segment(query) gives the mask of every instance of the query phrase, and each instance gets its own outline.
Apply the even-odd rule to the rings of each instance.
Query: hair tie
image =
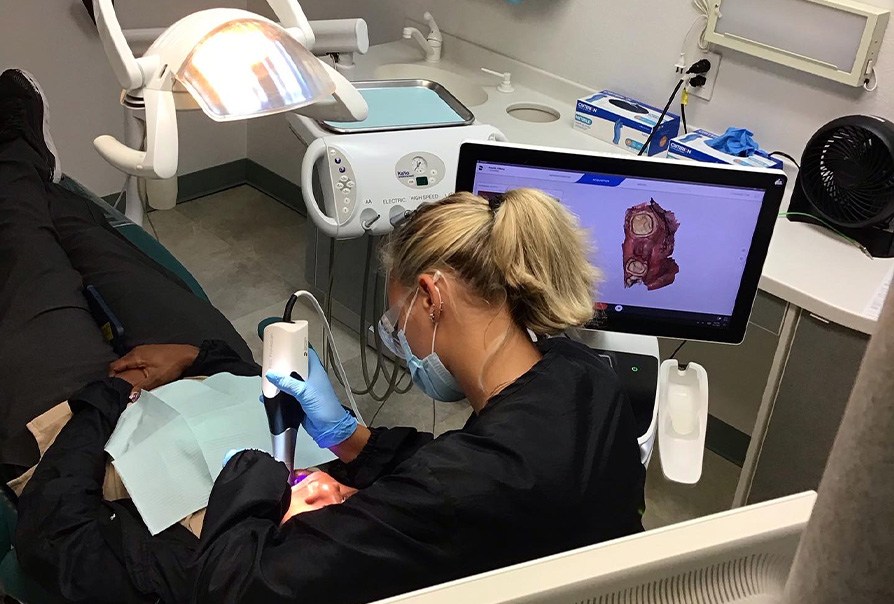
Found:
[[[488,202],[491,212],[495,214],[504,202],[505,200],[505,194],[501,193],[490,198]]]

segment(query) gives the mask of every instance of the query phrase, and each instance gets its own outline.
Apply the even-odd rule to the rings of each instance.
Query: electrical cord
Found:
[[[857,247],[863,254],[870,258],[874,257],[864,245],[840,231],[827,221],[815,215],[803,212],[792,211],[790,212],[782,212],[777,215],[780,217],[796,216],[809,218],[819,223],[831,231],[842,239]]]
[[[160,238],[156,228],[152,220],[150,211],[146,210],[144,212],[146,219],[150,226],[154,236],[156,240],[160,242]]]
[[[331,321],[332,317],[332,292],[334,285],[334,272],[336,245],[336,238],[331,238],[329,247],[328,270],[328,282],[325,299],[326,297],[325,321]],[[325,337],[322,339],[323,353],[321,356],[323,360],[324,368],[328,371],[331,360],[331,353],[329,352]]]
[[[678,354],[683,347],[688,343],[688,340],[683,340],[676,348],[668,358],[671,359],[675,359],[677,354]]]
[[[684,38],[681,51],[685,51],[694,30],[697,25],[703,20],[702,30],[698,38],[697,44],[700,50],[708,50],[708,45],[705,39],[705,35],[709,19],[710,11],[709,0],[692,0],[691,4],[699,14],[693,22]]]
[[[114,209],[121,212],[120,208],[120,204],[125,195],[127,187],[132,176],[133,175],[128,174],[125,178],[118,195],[113,203],[111,204]]]
[[[866,91],[870,92],[874,92],[878,88],[879,82],[879,78],[873,61],[869,61],[868,71],[869,75],[864,82],[863,87]]]
[[[675,87],[663,109],[657,122],[653,127],[647,139],[639,151],[637,155],[642,156],[646,151],[651,143],[656,132],[661,125],[673,101],[683,85],[688,82],[697,87],[702,86],[707,82],[704,74],[711,70],[711,62],[707,59],[701,59],[691,65],[677,83]],[[684,102],[688,100],[688,94],[684,89]]]
[[[374,427],[374,423],[379,413],[382,409],[387,401],[382,401],[376,410],[371,419],[369,423],[370,428]]]
[[[365,388],[360,391],[355,391],[355,394],[366,394],[370,393],[377,382],[381,373],[382,367],[380,349],[377,332],[375,335],[377,354],[377,362],[372,378],[370,378],[366,356],[366,347],[367,329],[366,312],[368,300],[368,293],[370,269],[370,259],[372,252],[372,237],[368,235],[367,253],[361,292],[360,323],[361,330],[359,340],[362,373],[364,378]]]
[[[637,155],[642,156],[646,151],[653,140],[654,136],[664,119],[674,99],[685,81],[685,78],[681,78],[677,83],[664,108],[656,124],[652,129],[647,139],[639,151]]]
[[[365,338],[369,327],[366,320],[366,309],[368,284],[373,248],[371,236],[369,237],[367,251],[367,262],[365,267],[363,289],[361,297],[361,336],[360,341],[361,351],[361,365],[364,377],[366,388],[361,394],[367,394],[374,400],[384,403],[393,393],[398,391],[398,384],[402,376],[402,368],[397,360],[393,360],[393,367],[390,375],[387,379],[387,384],[385,393],[381,395],[377,394],[373,389],[383,367],[386,361],[383,349],[383,345],[377,329],[374,332],[377,359],[375,372],[372,379],[370,379],[366,356]],[[377,280],[375,287],[375,299],[379,299],[379,284]]]
[[[788,160],[800,171],[800,165],[798,161],[793,157],[785,152],[779,151],[775,151],[768,153],[768,157],[778,156],[782,157]]]
[[[398,361],[394,360],[390,375],[385,367],[387,363],[382,343],[377,330],[373,330],[376,344],[376,366],[371,377],[366,356],[366,336],[368,329],[367,312],[369,281],[373,248],[373,240],[371,235],[368,240],[367,253],[367,262],[365,267],[361,293],[360,326],[360,335],[359,339],[361,368],[364,381],[364,387],[359,389],[352,389],[353,394],[369,396],[372,400],[383,403],[395,392],[402,394],[407,392],[412,386],[412,382],[404,389],[398,385],[405,372]],[[336,252],[334,237],[330,242],[330,253],[328,266],[329,274],[326,298],[326,320],[331,323],[332,319],[332,312],[335,258]],[[384,394],[375,393],[374,388],[380,377],[387,375]],[[324,357],[326,361],[326,369],[335,362],[331,348],[327,347]],[[379,298],[379,286],[377,281],[375,288],[375,299]],[[344,388],[348,388],[337,373],[336,378]]]

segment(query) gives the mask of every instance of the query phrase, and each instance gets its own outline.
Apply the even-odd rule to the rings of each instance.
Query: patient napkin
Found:
[[[225,373],[215,375],[203,381],[183,380],[141,394],[138,402],[125,410],[105,448],[140,514],[153,536],[207,505],[213,483],[221,470],[225,454],[232,449],[257,449],[272,453],[271,439],[264,409],[258,400],[261,387],[261,377],[240,377]],[[328,450],[319,448],[302,428],[299,432],[296,445],[295,467],[311,467],[335,459]]]
[[[734,156],[743,157],[749,157],[759,150],[759,146],[752,137],[753,133],[746,129],[729,127],[725,133],[714,139],[706,142],[707,145],[715,149]]]

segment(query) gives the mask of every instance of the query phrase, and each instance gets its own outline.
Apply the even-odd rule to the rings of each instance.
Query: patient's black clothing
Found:
[[[21,138],[0,143],[0,465],[28,468],[37,462],[39,451],[25,424],[62,401],[85,384],[106,377],[108,366],[116,357],[90,313],[82,290],[86,283],[95,286],[124,325],[127,349],[140,344],[171,343],[199,345],[206,339],[223,340],[246,361],[252,358],[248,347],[229,322],[210,303],[195,296],[182,281],[142,253],[108,225],[96,204],[46,180],[45,160]]]
[[[71,602],[97,603],[142,602],[183,602],[191,584],[188,569],[198,541],[186,528],[177,524],[152,537],[131,500],[103,501],[102,488],[106,465],[104,448],[129,400],[131,385],[121,379],[107,378],[83,388],[69,399],[73,415],[42,459],[19,499],[19,517],[16,534],[17,554],[22,567],[47,590]],[[222,372],[244,375],[258,375],[259,366],[243,361],[222,341],[206,341],[187,375],[205,375]]]
[[[644,479],[633,414],[615,375],[589,348],[561,337],[542,343],[543,359],[471,417],[464,428],[435,438],[408,428],[378,429],[357,459],[332,475],[361,491],[344,503],[293,517],[280,528],[279,523],[289,504],[286,468],[265,454],[247,451],[232,458],[214,484],[205,518],[197,563],[193,600],[200,602],[230,603],[323,602],[330,604],[368,601],[641,531]]]

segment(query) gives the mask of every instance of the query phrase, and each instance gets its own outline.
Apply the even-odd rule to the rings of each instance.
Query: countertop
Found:
[[[421,48],[405,40],[371,47],[367,55],[356,57],[356,67],[346,76],[352,80],[374,79],[375,68],[392,63],[417,63],[453,72],[484,85],[489,100],[480,105],[470,107],[478,121],[499,128],[511,142],[533,144],[629,155],[626,151],[573,129],[572,123],[576,99],[593,90],[451,36],[445,35],[443,61],[439,64],[424,64]],[[877,322],[868,309],[894,271],[894,259],[870,259],[855,247],[821,228],[780,218],[777,222],[760,282],[760,289],[796,305],[824,319],[867,334],[873,333]],[[511,117],[505,110],[518,102],[544,105],[559,112],[560,119],[547,123],[532,123]],[[495,89],[500,80],[479,72],[481,66],[512,73],[514,93],[502,93]],[[795,177],[789,173],[789,193]],[[788,205],[788,191],[782,207]]]

